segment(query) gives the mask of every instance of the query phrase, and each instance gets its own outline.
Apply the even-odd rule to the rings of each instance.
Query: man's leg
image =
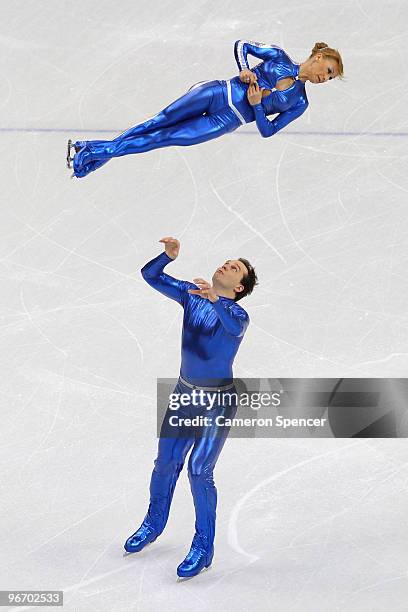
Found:
[[[150,484],[150,501],[146,519],[154,528],[159,535],[162,532],[167,522],[171,503],[178,478],[184,464],[186,456],[194,441],[193,438],[182,439],[164,438],[159,439],[159,446],[158,455],[155,461]]]
[[[194,502],[196,519],[195,524],[195,533],[190,551],[185,559],[177,569],[178,576],[192,576],[211,564],[214,551],[215,525],[216,521],[217,491],[214,483],[213,472],[216,463],[231,428],[217,425],[215,419],[216,415],[223,415],[227,418],[233,418],[236,412],[236,406],[227,408],[221,407],[210,410],[207,414],[212,416],[212,425],[203,428],[202,437],[197,438],[189,458],[188,469],[188,474]]]
[[[187,454],[194,442],[194,437],[186,437],[186,432],[181,429],[174,431],[174,437],[160,437],[158,445],[158,453],[155,461],[150,483],[150,501],[148,511],[139,529],[127,539],[124,547],[127,552],[138,552],[147,544],[154,541],[163,531],[167,522],[170,508],[176,484]],[[166,420],[171,414],[168,408],[161,431],[169,432],[169,429],[165,429]]]

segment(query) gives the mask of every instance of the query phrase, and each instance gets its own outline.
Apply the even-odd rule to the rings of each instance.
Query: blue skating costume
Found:
[[[308,103],[304,83],[298,79],[300,64],[293,62],[283,49],[276,46],[248,41],[240,40],[235,42],[235,57],[239,70],[249,67],[246,55],[252,55],[263,60],[251,70],[256,74],[259,86],[271,90],[270,94],[262,98],[261,103],[251,106],[248,101],[247,94],[248,84],[242,83],[238,75],[230,80],[216,80],[200,82],[190,88],[186,93],[153,117],[131,128],[112,140],[77,141],[74,146],[81,149],[74,156],[74,173],[76,177],[83,177],[100,167],[113,157],[146,152],[154,149],[171,146],[188,146],[208,141],[235,130],[244,124],[255,121],[259,131],[263,137],[270,137],[297,118],[306,110]],[[276,90],[276,82],[287,77],[295,78],[294,83],[287,89],[282,91]],[[273,120],[269,120],[267,115],[278,114]]]
[[[210,417],[211,423],[197,436],[189,430],[186,437],[184,430],[169,426],[168,418],[176,413],[167,407],[158,445],[158,452],[151,478],[149,508],[140,528],[125,542],[125,549],[129,552],[136,552],[157,538],[165,527],[176,483],[188,452],[192,448],[188,463],[188,474],[196,513],[195,530],[190,552],[177,569],[178,576],[192,576],[211,563],[214,551],[217,492],[213,479],[213,470],[228,433],[228,428],[217,424],[215,418],[218,414],[232,419],[237,409],[235,402],[217,401],[210,411],[206,410],[206,403],[194,407],[194,402],[177,410],[177,415],[189,418],[200,415]],[[214,304],[198,295],[188,293],[188,289],[197,289],[196,284],[176,279],[164,273],[163,269],[172,259],[164,252],[142,267],[143,278],[154,288],[180,304],[184,308],[180,376],[173,393],[188,394],[190,398],[193,388],[213,390],[220,389],[218,397],[236,392],[233,381],[232,363],[249,323],[248,313],[232,299],[220,296]]]

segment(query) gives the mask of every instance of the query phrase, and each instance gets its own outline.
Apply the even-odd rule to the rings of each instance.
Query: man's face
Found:
[[[241,282],[244,276],[248,275],[248,271],[245,265],[240,260],[228,260],[216,270],[212,278],[213,285],[221,287],[225,289],[233,289],[238,293],[242,291],[244,288]]]

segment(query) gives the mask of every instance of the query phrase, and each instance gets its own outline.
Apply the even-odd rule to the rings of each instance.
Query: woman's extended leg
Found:
[[[100,141],[96,143],[92,141],[78,153],[74,156],[74,172],[77,177],[84,177],[90,172],[98,168],[108,161],[113,157],[118,157],[126,155],[146,152],[154,149],[172,146],[189,146],[213,139],[237,128],[240,124],[233,113],[228,111],[212,116],[202,116],[168,128],[160,129],[143,134],[132,139],[127,139],[120,141]]]
[[[151,118],[125,131],[111,141],[104,140],[76,141],[74,144],[76,148],[80,149],[84,147],[95,145],[106,144],[110,142],[120,142],[131,139],[138,135],[143,134],[162,127],[170,127],[191,118],[200,117],[205,113],[213,112],[224,106],[226,102],[225,93],[222,83],[216,79],[212,81],[205,81],[194,85],[182,96]],[[99,159],[87,164],[87,170],[86,174],[97,169],[106,163],[108,159]]]
[[[151,118],[130,128],[112,140],[114,143],[149,131],[159,127],[168,127],[189,118],[201,115],[209,110],[211,105],[214,106],[215,98],[222,98],[222,86],[219,81],[206,81],[193,85],[187,92]],[[87,174],[103,166],[109,159],[97,160],[87,165],[86,174]],[[94,140],[90,141],[75,141],[75,147],[80,149],[88,144],[99,144],[109,142],[101,140]]]
[[[241,124],[233,112],[228,106],[214,114],[210,114],[191,119],[167,128],[160,128],[132,138],[128,138],[116,141],[103,141],[96,143],[90,142],[74,156],[74,172],[77,177],[83,177],[96,168],[95,162],[100,165],[113,157],[118,157],[126,155],[146,152],[154,149],[172,146],[189,146],[211,140],[238,128]]]
[[[200,116],[209,110],[215,94],[219,96],[221,85],[218,81],[215,80],[211,81],[205,81],[192,86],[187,92],[154,116],[128,129],[112,140],[114,142],[133,137],[160,127],[169,127],[187,119]],[[89,143],[96,144],[107,141],[99,140],[93,140],[91,141],[76,141],[73,145],[77,148],[82,148]]]
[[[119,141],[133,137],[161,127],[169,127],[191,118],[200,116],[204,113],[209,111],[215,95],[219,95],[221,86],[218,80],[213,80],[194,85],[188,91],[157,114],[143,122],[127,130],[114,139],[114,141]]]

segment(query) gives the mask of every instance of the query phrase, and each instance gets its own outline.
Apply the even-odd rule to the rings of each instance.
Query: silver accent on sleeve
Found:
[[[262,48],[269,48],[272,46],[267,44],[249,40],[240,40],[237,46],[237,53],[240,61],[241,67],[242,70],[244,66],[245,67],[249,67],[246,59],[243,52],[244,45],[247,43]]]
[[[297,64],[282,47],[274,44],[269,44],[248,40],[240,40],[237,46],[237,52],[241,65],[241,70],[243,66],[244,67],[249,67],[246,59],[243,52],[243,48],[246,43],[256,46],[260,48],[274,48],[284,52],[285,54],[292,63],[293,64]]]

